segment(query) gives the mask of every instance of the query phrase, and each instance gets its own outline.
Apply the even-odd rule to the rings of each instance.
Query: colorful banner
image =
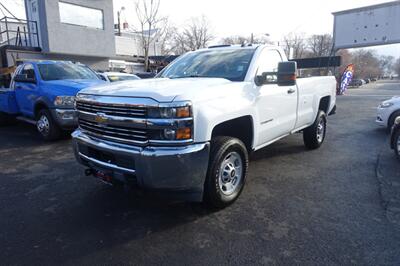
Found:
[[[346,91],[354,76],[354,66],[355,65],[351,64],[347,66],[342,75],[341,78],[340,86],[339,91],[339,95],[343,95]]]

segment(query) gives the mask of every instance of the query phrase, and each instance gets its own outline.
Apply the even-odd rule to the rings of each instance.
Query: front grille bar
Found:
[[[119,116],[134,117],[142,117],[146,116],[146,109],[142,109],[125,107],[113,107],[97,105],[88,104],[80,103],[78,102],[76,106],[76,107],[78,111],[82,111],[96,113],[103,113],[109,115]]]

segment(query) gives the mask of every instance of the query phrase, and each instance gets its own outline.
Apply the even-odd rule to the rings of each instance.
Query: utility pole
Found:
[[[120,18],[121,12],[125,10],[125,8],[123,5],[119,11],[117,11],[118,23],[118,35],[121,36],[121,27]]]

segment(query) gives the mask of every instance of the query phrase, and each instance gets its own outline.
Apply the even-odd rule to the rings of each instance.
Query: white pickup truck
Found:
[[[222,208],[234,202],[239,196],[246,181],[250,152],[258,150],[288,135],[302,131],[307,149],[316,149],[323,143],[326,132],[327,115],[334,111],[336,98],[336,79],[332,76],[297,79],[296,63],[288,61],[282,49],[276,46],[250,45],[209,48],[187,53],[165,68],[155,79],[135,81],[98,86],[81,91],[77,96],[75,105],[78,112],[79,128],[73,134],[75,155],[79,162],[88,167],[85,174],[99,177],[108,182],[122,182],[126,184],[134,184],[145,189],[167,191],[191,201],[204,201],[217,208]]]

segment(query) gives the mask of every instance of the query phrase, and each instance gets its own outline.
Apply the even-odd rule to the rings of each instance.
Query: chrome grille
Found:
[[[133,106],[102,103],[83,101],[76,101],[76,108],[78,112],[78,121],[80,129],[87,134],[100,139],[131,145],[145,146],[148,142],[148,131],[146,125],[143,121],[146,121],[147,109],[143,106]]]
[[[146,116],[147,112],[146,108],[144,107],[120,106],[112,105],[108,105],[95,103],[77,102],[76,105],[76,109],[79,111],[87,112],[92,113],[103,113],[107,115],[117,116],[128,117],[142,118]]]
[[[79,124],[80,128],[90,135],[102,139],[119,142],[127,144],[141,145],[145,145],[148,141],[147,130],[134,130],[130,128],[114,127],[115,126],[103,125],[95,122],[87,121],[79,118]]]

